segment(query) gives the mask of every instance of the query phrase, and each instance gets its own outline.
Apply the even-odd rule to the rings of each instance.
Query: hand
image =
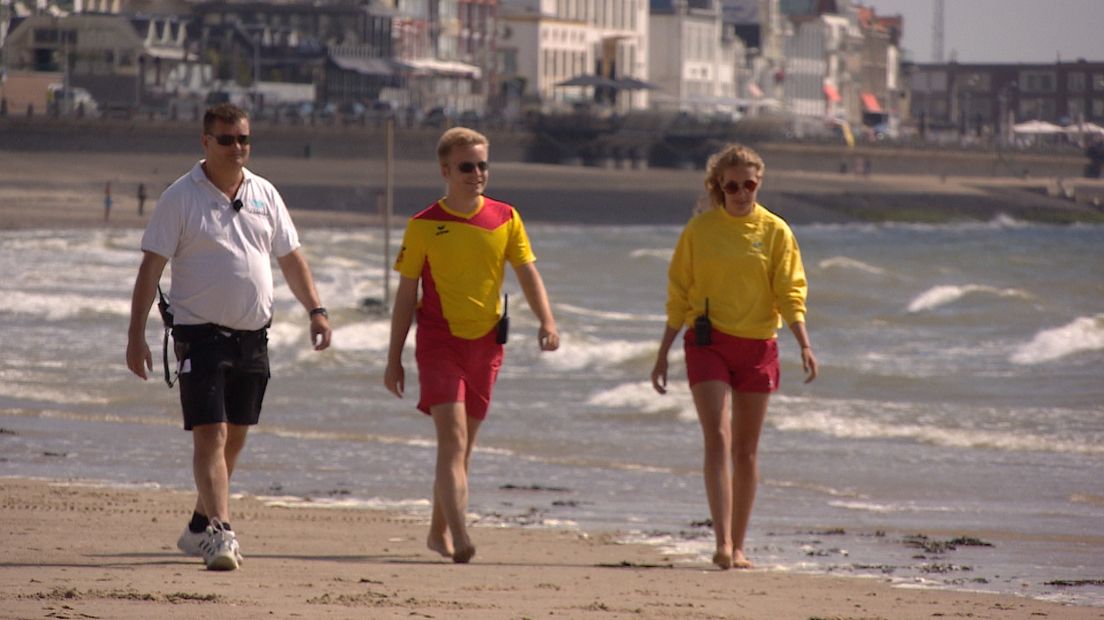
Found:
[[[405,372],[401,363],[389,363],[385,369],[384,380],[384,384],[387,389],[397,397],[403,398],[405,379]]]
[[[806,373],[806,378],[804,382],[805,384],[812,382],[818,375],[818,366],[817,361],[812,351],[811,347],[803,347],[801,350],[803,369]]]
[[[666,394],[667,377],[668,367],[667,356],[661,353],[657,358],[651,374],[651,378],[653,387],[659,394]]]
[[[556,326],[553,324],[549,327],[541,326],[538,333],[538,340],[541,351],[554,351],[558,349],[559,345],[559,337]]]
[[[144,380],[148,380],[147,369],[152,372],[152,355],[143,336],[140,340],[136,339],[129,340],[126,352],[126,357],[127,365],[131,372]]]
[[[332,331],[329,325],[327,317],[317,314],[311,317],[310,330],[311,343],[316,351],[321,351],[329,347],[331,342]]]

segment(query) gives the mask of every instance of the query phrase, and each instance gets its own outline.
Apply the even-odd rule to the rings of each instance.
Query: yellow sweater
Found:
[[[715,329],[733,336],[758,339],[770,339],[776,336],[781,316],[788,324],[805,321],[807,283],[797,241],[786,222],[757,203],[752,214],[735,218],[720,207],[697,215],[688,223],[679,240],[670,263],[667,310],[667,324],[674,329],[692,325],[695,318],[704,312],[706,297],[709,301],[709,316]]]

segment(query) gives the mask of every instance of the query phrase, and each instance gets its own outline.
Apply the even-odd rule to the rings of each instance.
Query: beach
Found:
[[[279,501],[245,497],[233,498],[234,526],[242,542],[246,562],[234,573],[207,572],[199,560],[181,555],[173,544],[193,497],[187,493],[149,488],[113,488],[76,483],[4,478],[0,522],[5,553],[0,565],[0,618],[106,618],[119,619],[228,617],[247,618],[461,618],[485,620],[554,617],[578,619],[863,619],[917,620],[944,617],[991,619],[1035,618],[1096,619],[1104,617],[1104,609],[1058,605],[1010,596],[891,587],[882,580],[793,575],[762,570],[721,572],[703,564],[680,563],[648,546],[619,544],[604,536],[584,536],[577,532],[518,528],[473,528],[479,551],[471,565],[453,565],[428,552],[423,544],[426,525],[402,514],[338,508],[284,507]]]
[[[376,201],[385,176],[380,161],[257,157],[252,168],[283,187],[336,330],[334,348],[320,356],[306,350],[302,319],[285,284],[277,282],[277,319],[270,333],[275,383],[234,480],[231,512],[247,560],[236,573],[212,573],[174,548],[192,504],[188,435],[179,429],[178,393],[128,375],[121,360],[139,237],[161,189],[196,163],[195,155],[0,151],[0,329],[7,353],[0,363],[0,618],[292,618],[833,618],[1104,618],[1104,539],[1096,528],[1104,509],[1100,488],[1099,367],[1104,319],[1095,259],[1102,246],[1100,225],[1053,226],[1016,219],[1039,205],[996,211],[987,197],[994,182],[1021,197],[1031,180],[875,175],[868,179],[784,170],[771,171],[775,199],[797,231],[810,274],[813,336],[822,354],[823,377],[802,387],[791,341],[782,342],[784,386],[772,403],[762,449],[764,476],[748,540],[757,570],[720,572],[710,566],[696,427],[684,377],[673,370],[671,394],[660,400],[645,384],[662,320],[662,279],[670,251],[701,184],[699,170],[605,170],[507,162],[494,167],[491,194],[525,197],[523,209],[565,340],[556,356],[539,356],[527,340],[533,319],[520,310],[492,412],[473,460],[472,518],[478,554],[468,567],[447,563],[424,548],[433,432],[408,399],[391,399],[379,386],[388,320],[363,312],[361,301],[382,298],[382,242]],[[397,162],[395,239],[407,216],[440,190],[431,161]],[[901,224],[872,221],[901,195],[931,207]],[[145,217],[138,216],[134,190],[141,181],[149,191]],[[159,358],[160,332],[153,312],[146,337]],[[113,183],[112,217],[103,220],[103,184]],[[872,197],[865,207],[845,204],[861,186]],[[1048,218],[1071,208],[1064,202],[1043,207]],[[1062,251],[1086,259],[1067,266]]]

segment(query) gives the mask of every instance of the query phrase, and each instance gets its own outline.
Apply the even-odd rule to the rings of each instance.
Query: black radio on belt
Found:
[[[712,341],[711,335],[712,331],[712,326],[709,317],[709,301],[707,297],[705,300],[705,312],[695,319],[693,326],[695,337],[695,343],[700,346],[706,346],[711,345]]]
[[[502,317],[499,320],[497,325],[496,340],[496,344],[507,344],[509,328],[508,305],[508,293],[504,297],[504,308]]]

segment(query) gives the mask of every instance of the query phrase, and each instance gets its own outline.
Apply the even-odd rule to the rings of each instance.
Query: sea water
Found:
[[[822,376],[803,385],[798,351],[787,329],[780,331],[783,381],[770,406],[760,450],[762,479],[748,537],[748,555],[764,569],[874,576],[913,586],[979,589],[1104,606],[1104,325],[1104,227],[1032,225],[1003,219],[986,224],[795,226],[810,283],[808,324]],[[701,475],[701,438],[678,345],[671,351],[670,391],[664,397],[653,392],[648,378],[663,327],[667,264],[679,227],[530,225],[529,230],[562,336],[559,352],[538,352],[535,322],[512,275],[504,287],[512,298],[512,333],[488,422],[482,426],[472,465],[470,511],[477,524],[574,528],[589,533],[616,532],[622,540],[656,544],[676,562],[708,562],[713,542]],[[191,489],[190,435],[181,430],[178,395],[161,381],[161,329],[155,309],[146,333],[156,364],[147,383],[128,373],[124,361],[131,290],[140,258],[140,230],[0,231],[0,474]],[[273,374],[260,425],[253,431],[232,489],[283,503],[390,508],[427,516],[435,455],[432,423],[415,409],[418,382],[411,337],[406,350],[407,394],[400,401],[382,388],[390,320],[365,310],[365,301],[385,298],[383,233],[378,229],[303,230],[304,248],[335,330],[332,349],[318,354],[309,348],[306,315],[279,277],[270,342]]]

